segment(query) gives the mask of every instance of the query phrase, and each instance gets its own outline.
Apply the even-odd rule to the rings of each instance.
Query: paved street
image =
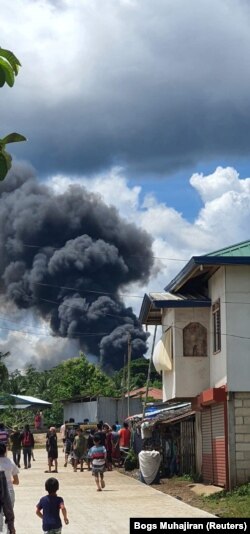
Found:
[[[212,517],[207,513],[182,502],[115,471],[105,473],[106,488],[101,492],[97,492],[93,477],[89,471],[73,473],[71,466],[63,468],[63,454],[60,449],[59,458],[59,475],[50,475],[58,477],[60,485],[59,495],[63,497],[68,511],[69,525],[63,527],[64,534],[74,534],[78,533],[91,534],[95,532],[99,534],[125,534],[129,534],[129,518],[138,516],[145,517],[184,517],[188,518],[197,517]],[[46,451],[41,449],[35,451],[36,462],[32,462],[32,468],[27,470],[20,469],[20,485],[16,487],[16,500],[15,509],[17,534],[37,534],[42,532],[41,520],[35,514],[35,506],[41,496],[45,494],[44,483],[49,475],[44,473],[46,467]]]

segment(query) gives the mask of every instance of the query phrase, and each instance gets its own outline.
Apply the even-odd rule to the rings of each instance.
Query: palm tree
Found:
[[[10,352],[8,351],[5,353],[4,353],[0,351],[0,385],[1,389],[2,389],[4,385],[8,380],[9,375],[8,370],[6,366],[3,362],[2,360],[10,355]]]

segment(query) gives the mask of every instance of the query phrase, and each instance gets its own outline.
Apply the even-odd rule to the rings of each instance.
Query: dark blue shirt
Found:
[[[64,502],[62,498],[56,495],[49,495],[42,497],[37,505],[38,510],[43,511],[43,530],[46,531],[61,528],[62,524],[60,517],[60,508]]]

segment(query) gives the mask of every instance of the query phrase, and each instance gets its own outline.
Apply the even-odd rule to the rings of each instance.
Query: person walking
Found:
[[[15,463],[14,463],[12,459],[6,457],[6,446],[4,443],[0,443],[0,471],[3,471],[5,474],[7,486],[11,502],[12,507],[14,507],[15,498],[15,494],[14,490],[13,485],[19,485],[19,480],[18,473],[19,475],[19,470]],[[3,514],[1,510],[0,517],[0,533],[3,529]]]
[[[103,488],[105,488],[104,474],[106,461],[106,449],[101,443],[100,437],[99,433],[94,435],[94,446],[89,450],[88,455],[92,462],[92,474],[95,478],[95,480],[97,487],[97,491],[102,491]]]
[[[58,471],[58,450],[57,441],[56,428],[54,427],[50,427],[47,439],[46,447],[48,454],[48,470],[45,471],[45,473],[50,472],[48,473],[53,472],[57,473]],[[53,471],[51,470],[52,464],[54,462],[55,469]]]
[[[62,513],[65,525],[69,525],[69,521],[66,508],[62,497],[57,496],[57,492],[59,488],[59,483],[57,479],[52,477],[47,479],[45,483],[45,489],[49,494],[40,499],[36,507],[36,515],[42,519],[42,523],[43,531],[47,534],[61,534],[62,526],[62,522],[60,516],[60,512]]]
[[[5,521],[7,525],[9,534],[16,534],[14,523],[14,514],[10,496],[8,489],[6,477],[4,471],[0,471],[0,501],[2,509],[3,514],[5,517]],[[1,513],[0,515],[0,521],[3,525],[3,516],[1,520]],[[0,528],[2,528],[2,524],[1,526]]]
[[[104,424],[104,428],[106,431],[106,441],[105,445],[107,453],[107,458],[106,463],[108,471],[111,471],[112,469],[112,443],[111,439],[112,435],[112,428],[108,425],[107,425],[106,429]]]
[[[13,432],[11,432],[10,437],[10,445],[12,453],[14,463],[20,468],[21,450],[21,440],[22,442],[21,432],[19,431],[17,426],[13,426]]]
[[[9,441],[9,433],[7,429],[6,429],[4,424],[2,423],[0,423],[0,443],[4,443],[8,449]]]
[[[82,473],[83,471],[83,463],[86,458],[87,448],[87,440],[81,428],[79,426],[76,431],[76,435],[74,439],[73,446],[73,466],[74,472],[77,472],[77,466],[80,461],[80,469]]]
[[[90,431],[89,435],[87,439],[87,459],[88,471],[92,470],[91,469],[91,459],[88,454],[90,449],[94,446],[94,441],[95,429],[92,428]]]
[[[68,422],[66,419],[62,425],[61,424],[60,430],[63,446],[63,452],[65,452],[66,432],[67,434],[67,426],[66,426]]]
[[[115,424],[113,425],[112,426],[111,438],[112,452],[111,454],[112,458],[112,464],[116,465],[120,465],[121,459],[120,449],[119,444],[119,433]]]
[[[32,433],[28,424],[26,424],[24,428],[24,430],[21,434],[21,442],[23,451],[24,467],[25,469],[30,468],[31,468],[31,460],[32,450],[34,447],[34,437]]]

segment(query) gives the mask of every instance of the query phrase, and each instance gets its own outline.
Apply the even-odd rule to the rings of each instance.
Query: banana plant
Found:
[[[11,87],[13,87],[15,79],[15,76],[17,76],[19,68],[21,64],[17,57],[10,51],[0,47],[0,87],[3,87],[5,83]],[[26,138],[22,135],[14,132],[0,139],[0,181],[4,180],[7,173],[11,167],[12,158],[10,154],[6,151],[6,145],[10,143],[17,142],[26,141]]]

